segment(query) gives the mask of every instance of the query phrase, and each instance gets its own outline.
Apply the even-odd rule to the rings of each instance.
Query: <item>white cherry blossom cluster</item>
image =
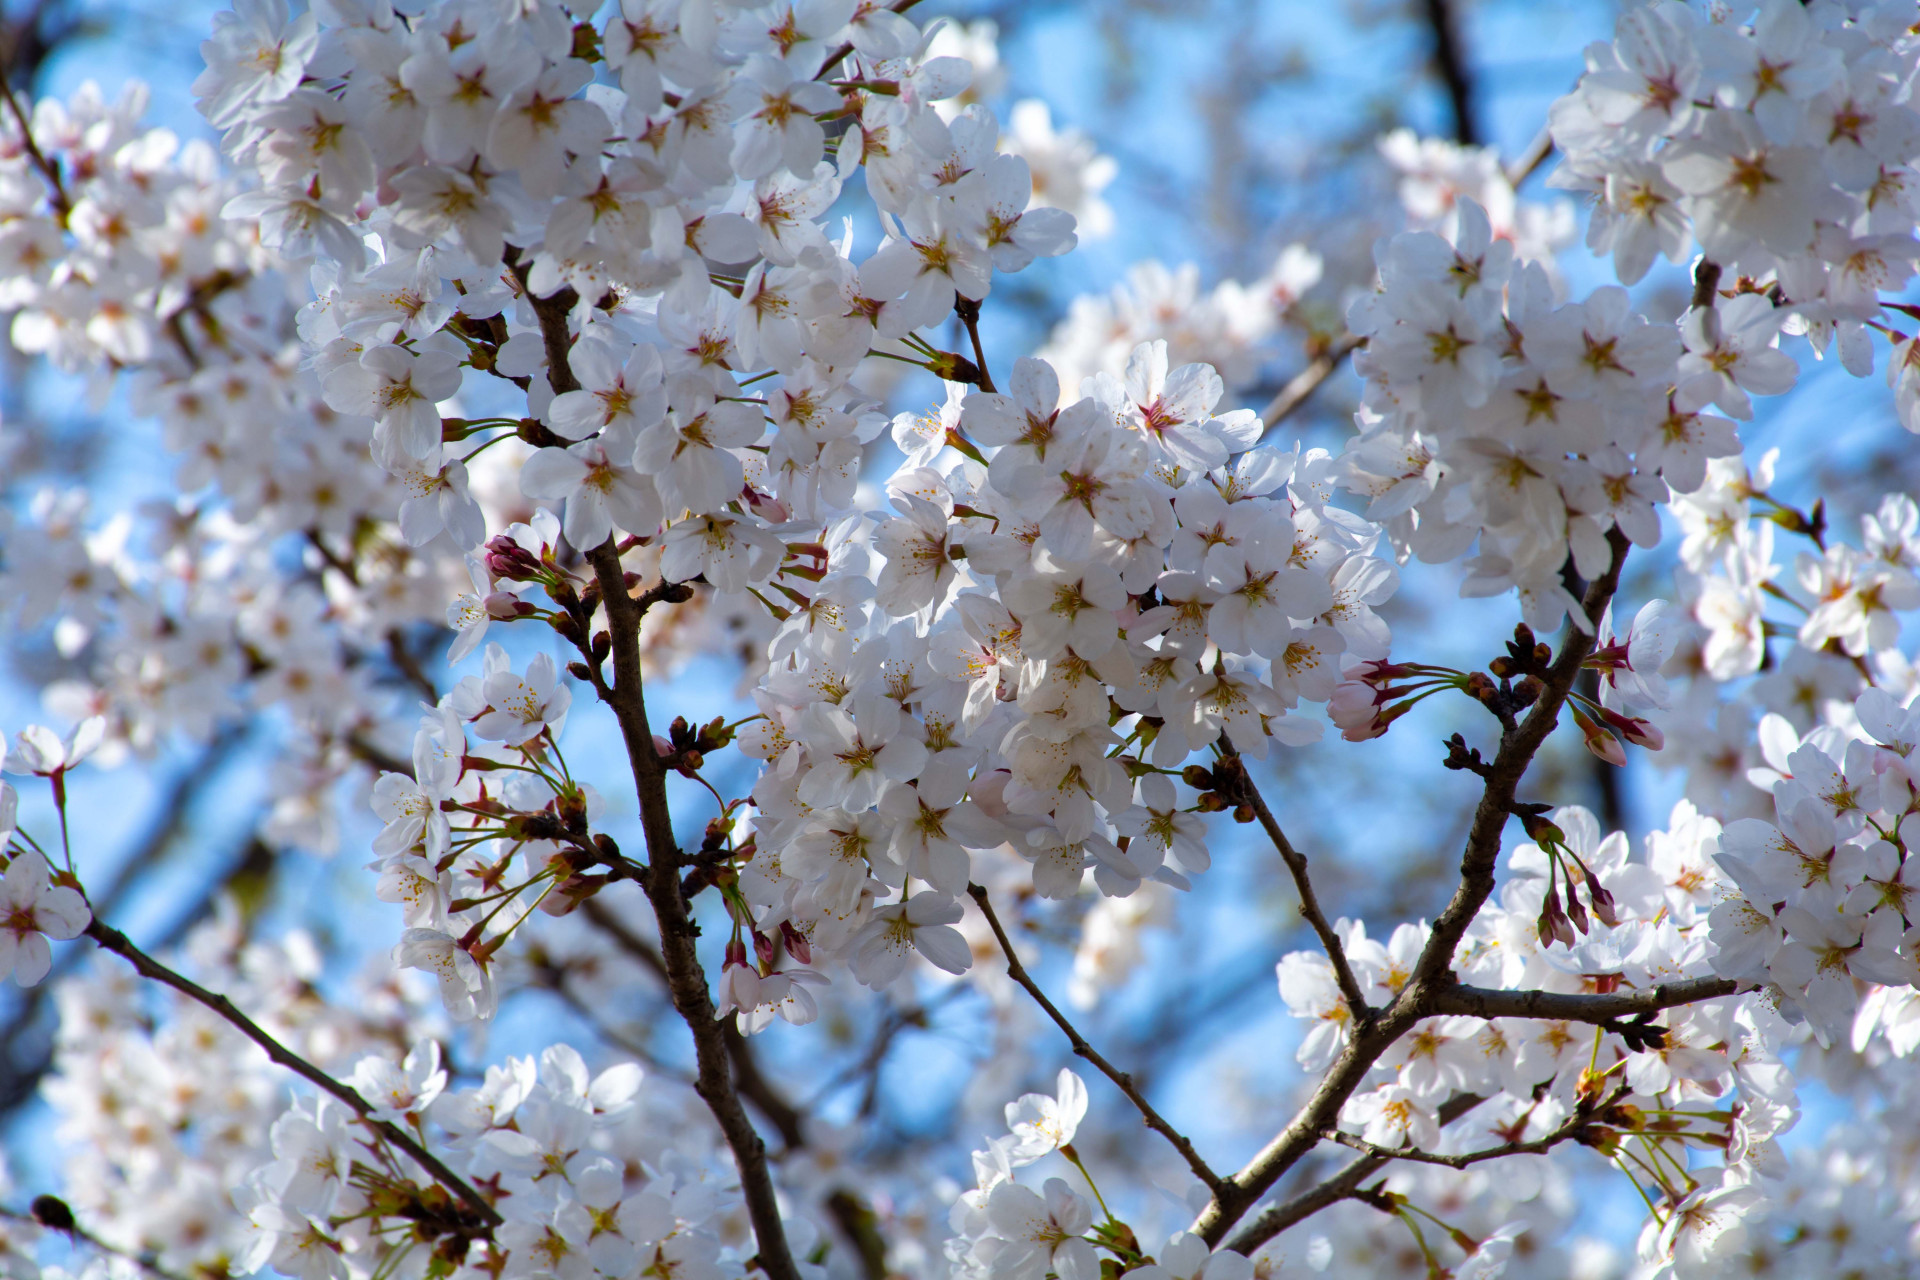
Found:
[[[889,483],[894,505],[830,537],[825,577],[774,645],[778,661],[755,696],[765,720],[743,729],[743,749],[770,765],[755,790],[754,857],[742,885],[763,933],[791,925],[818,956],[846,952],[856,976],[874,986],[891,981],[912,948],[955,973],[969,962],[955,932],[959,895],[974,876],[969,853],[1006,846],[1032,864],[1032,887],[1044,897],[1073,897],[1089,870],[1104,895],[1125,897],[1151,878],[1182,886],[1207,860],[1172,778],[1193,754],[1225,740],[1248,755],[1265,757],[1269,737],[1298,746],[1320,735],[1298,708],[1332,696],[1341,654],[1384,655],[1388,636],[1372,610],[1397,584],[1394,566],[1368,555],[1376,531],[1326,503],[1328,457],[1254,447],[1260,423],[1246,410],[1215,414],[1221,382],[1210,366],[1168,367],[1164,342],[1136,349],[1125,378],[1095,377],[1066,405],[1051,367],[1035,359],[1017,363],[1008,393],[953,394],[942,417],[894,421],[910,467]]]
[[[1856,701],[1857,735],[1824,726],[1803,738],[1781,717],[1771,716],[1760,725],[1769,756],[1786,767],[1755,779],[1773,793],[1773,818],[1745,818],[1727,825],[1717,860],[1739,889],[1714,912],[1715,970],[1727,976],[1770,984],[1784,1010],[1807,1018],[1823,1041],[1839,1038],[1852,1025],[1859,1001],[1856,980],[1897,988],[1920,984],[1920,935],[1911,931],[1904,870],[1908,856],[1899,826],[1917,804],[1908,763],[1920,734],[1913,712],[1881,689],[1870,688]]]
[[[1732,422],[1704,410],[1716,401],[1747,417],[1748,364],[1760,366],[1773,393],[1774,364],[1793,361],[1768,347],[1779,323],[1751,335],[1751,359],[1714,366],[1684,355],[1679,334],[1636,313],[1625,289],[1606,285],[1581,302],[1557,306],[1546,274],[1535,264],[1514,262],[1511,242],[1494,238],[1484,210],[1463,200],[1453,241],[1432,232],[1404,232],[1379,246],[1380,290],[1354,304],[1348,325],[1370,341],[1355,363],[1368,379],[1357,433],[1344,453],[1344,484],[1369,500],[1367,516],[1387,523],[1399,552],[1436,564],[1469,556],[1463,595],[1518,592],[1527,622],[1544,630],[1570,614],[1584,630],[1593,626],[1561,580],[1568,557],[1583,577],[1598,576],[1610,561],[1609,531],[1647,548],[1661,538],[1657,505],[1703,484],[1707,459],[1739,453]],[[1771,318],[1772,304],[1755,294],[1730,305],[1757,303]]]
[[[65,1198],[82,1220],[113,1246],[183,1270],[241,1259],[253,1245],[246,1212],[237,1212],[226,1195],[274,1157],[287,1100],[287,1075],[213,1012],[178,996],[155,1000],[156,989],[117,960],[108,960],[83,981],[67,981],[56,987],[60,1024],[53,1071],[42,1089],[58,1120],[56,1133],[65,1164]],[[278,939],[249,938],[240,916],[223,906],[217,918],[190,931],[180,948],[190,973],[253,1009],[282,1044],[347,1076],[363,1055],[384,1053],[395,1038],[433,1026],[429,1007],[384,977],[358,984],[354,1000],[328,1000],[319,987],[323,959],[315,938],[300,930]],[[358,1146],[352,1156],[371,1162],[369,1149]]]
[[[452,1088],[434,1042],[417,1045],[399,1065],[382,1055],[361,1058],[349,1080],[375,1107],[375,1116],[421,1133],[436,1132],[460,1173],[501,1188],[504,1219],[487,1246],[469,1247],[456,1216],[410,1228],[419,1237],[439,1231],[434,1259],[444,1271],[519,1277],[563,1275],[617,1278],[665,1272],[698,1280],[727,1280],[747,1274],[741,1258],[722,1239],[726,1216],[738,1209],[735,1193],[716,1183],[694,1134],[676,1135],[642,1093],[643,1071],[630,1062],[593,1074],[575,1050],[559,1044],[534,1057],[510,1057],[472,1088]],[[408,1226],[390,1176],[370,1159],[365,1132],[343,1108],[324,1097],[295,1104],[272,1123],[270,1161],[251,1171],[235,1195],[254,1227],[238,1265],[252,1271],[264,1265],[304,1280],[337,1280],[397,1261]]]
[[[1737,314],[1697,314],[1686,327],[1687,347],[1716,363],[1765,343],[1774,325],[1767,304],[1786,309],[1779,320],[1806,334],[1818,355],[1836,341],[1841,362],[1858,376],[1872,371],[1871,327],[1883,331],[1879,298],[1912,278],[1920,249],[1913,237],[1916,208],[1912,163],[1920,153],[1920,116],[1910,99],[1910,81],[1920,56],[1904,4],[1794,3],[1766,0],[1746,23],[1747,11],[1661,2],[1624,13],[1612,45],[1593,45],[1579,87],[1552,110],[1552,134],[1566,157],[1553,183],[1588,194],[1594,203],[1586,240],[1595,253],[1611,254],[1620,281],[1637,283],[1659,256],[1680,263],[1693,242],[1724,271],[1755,282],[1761,295]],[[1893,376],[1905,387],[1913,380],[1908,340],[1898,336]],[[1909,430],[1915,425],[1909,389],[1900,398]]]
[[[179,502],[95,518],[82,494],[41,491],[0,545],[0,606],[89,673],[49,696],[80,728],[22,734],[5,768],[61,787],[80,760],[211,739],[251,712],[286,713],[264,832],[278,843],[331,848],[341,779],[371,766],[375,897],[400,907],[394,968],[424,970],[470,1047],[525,975],[611,972],[617,947],[562,939],[625,881],[678,910],[612,936],[653,963],[696,1040],[697,1090],[625,1061],[597,1074],[566,1044],[483,1068],[458,1060],[402,985],[330,1004],[307,940],[250,941],[235,920],[192,935],[189,966],[344,1088],[296,1100],[207,1000],[155,1022],[125,975],[67,984],[52,1104],[73,1150],[71,1198],[109,1247],[205,1275],[269,1268],[307,1280],[738,1280],[779,1266],[820,1278],[822,1227],[888,1219],[883,1271],[974,1280],[1238,1280],[1295,1274],[1568,1275],[1585,1263],[1551,1242],[1577,1214],[1556,1146],[1599,1152],[1647,1198],[1632,1275],[1900,1274],[1920,1237],[1920,943],[1905,875],[1920,683],[1898,645],[1920,597],[1920,505],[1894,493],[1864,520],[1857,548],[1773,494],[1776,455],[1746,458],[1738,426],[1799,380],[1798,341],[1863,375],[1884,337],[1897,413],[1920,431],[1920,342],[1884,320],[1919,260],[1912,6],[1827,1],[1633,8],[1552,117],[1562,185],[1593,198],[1588,241],[1621,280],[1567,302],[1549,258],[1571,234],[1569,210],[1522,201],[1495,152],[1390,135],[1380,146],[1413,229],[1379,241],[1366,287],[1304,243],[1248,284],[1145,263],[995,377],[979,327],[995,280],[1107,229],[1110,164],[1030,99],[999,129],[991,30],[919,23],[872,0],[618,0],[241,2],[218,19],[195,90],[236,174],[92,90],[0,121],[0,294],[18,347],[101,382],[124,370],[176,462]],[[1038,996],[988,901],[1057,914],[1073,930],[1076,1004],[1144,963],[1140,932],[1210,868],[1210,814],[1267,830],[1325,949],[1287,953],[1276,970],[1311,1090],[1349,1086],[1292,1136],[1375,1162],[1320,1217],[1246,1241],[1229,1234],[1276,1184],[1199,1177],[1179,1228],[1144,1240],[1110,1208],[1074,1138],[1101,1125],[1078,1075],[1012,1103],[965,1190],[921,1172],[855,1173],[794,1103],[776,1173],[715,1101],[751,1075],[753,1034],[967,977],[991,996],[996,1047],[1032,1035],[1016,985]],[[1317,742],[1328,720],[1359,742],[1438,692],[1463,692],[1499,719],[1497,760],[1452,738],[1445,764],[1487,782],[1458,914],[1390,929],[1325,915],[1243,762]],[[1608,766],[1639,745],[1686,771],[1685,797],[1638,851],[1583,808],[1533,803],[1525,769],[1561,709]],[[1526,624],[1484,674],[1394,656],[1381,616],[1407,561],[1464,566],[1466,596],[1515,595]],[[0,973],[38,982],[61,938],[100,937],[75,871],[15,828],[16,795],[0,782]],[[1363,397],[1344,451],[1279,446],[1239,398],[1294,333],[1322,378],[1352,351]],[[634,733],[639,674],[721,646],[741,659],[752,715]],[[565,726],[589,707],[627,729],[649,861],[622,852]],[[1791,1153],[1778,1140],[1802,1115],[1796,1077],[1819,1079],[1892,1134],[1883,1145],[1845,1127]],[[1679,591],[1614,621],[1622,561],[1677,541]],[[1694,255],[1692,304],[1673,324],[1649,318],[1626,286]],[[923,414],[883,409],[888,365],[936,374],[946,399]],[[470,673],[448,686],[421,666],[419,633],[443,618]],[[719,803],[696,843],[656,801],[672,778]],[[1038,1002],[1163,1136],[1172,1131],[1041,997]],[[707,759],[736,747],[758,767],[727,784]],[[863,473],[887,434],[903,461],[879,484]],[[500,633],[570,646],[515,661]],[[1032,1067],[1024,1043],[994,1066],[994,1086]],[[1774,559],[1780,537],[1807,539],[1788,577]],[[1058,1155],[1075,1178],[1016,1176]],[[1492,868],[1509,818],[1528,838]]]

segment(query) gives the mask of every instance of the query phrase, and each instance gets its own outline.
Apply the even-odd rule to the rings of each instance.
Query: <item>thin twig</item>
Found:
[[[64,228],[72,211],[72,205],[58,169],[41,150],[34,137],[30,123],[8,80],[4,59],[0,59],[0,93],[21,134],[22,147],[49,187],[49,198],[56,211],[59,225]]]
[[[1362,338],[1348,335],[1337,340],[1310,361],[1308,365],[1285,384],[1268,403],[1260,414],[1263,425],[1263,438],[1301,407],[1362,343]]]
[[[1630,1086],[1621,1085],[1602,1102],[1578,1107],[1558,1126],[1538,1139],[1508,1142],[1495,1147],[1459,1154],[1434,1153],[1408,1147],[1388,1148],[1369,1142],[1359,1136],[1331,1127],[1321,1133],[1324,1138],[1385,1162],[1397,1160],[1463,1169],[1475,1164],[1514,1155],[1543,1154],[1566,1141],[1583,1139],[1595,1123],[1595,1118],[1630,1092]]]
[[[111,1244],[77,1223],[66,1226],[49,1225],[34,1214],[0,1206],[0,1219],[39,1226],[46,1230],[53,1231],[89,1245],[98,1251],[127,1259],[158,1280],[189,1280],[183,1274],[161,1266],[147,1251],[138,1252]]]
[[[1236,798],[1249,805],[1290,872],[1300,899],[1299,911],[1313,929],[1329,959],[1340,990],[1354,1019],[1363,1024],[1374,1015],[1352,970],[1340,938],[1323,912],[1310,879],[1307,858],[1293,847],[1271,811],[1230,739],[1223,734],[1219,742],[1222,758],[1214,772],[1217,778],[1224,773],[1232,782]]]
[[[851,42],[840,46],[829,55],[813,78],[817,81],[826,78],[839,63],[855,50]],[[894,13],[903,13],[916,5],[920,0],[896,0],[890,7]]]
[[[399,627],[388,629],[385,637],[388,654],[396,669],[429,703],[438,703],[441,696],[436,684],[424,671],[415,655],[408,649],[405,636]]]
[[[1506,180],[1509,186],[1517,190],[1552,156],[1555,146],[1550,129],[1543,127],[1526,150],[1505,171]]]
[[[956,298],[955,313],[961,320],[969,337],[974,355],[974,362],[977,374],[977,385],[982,392],[995,393],[997,389],[991,376],[978,327],[980,312],[980,302],[962,297]]]
[[[1365,1156],[1352,1161],[1337,1173],[1286,1201],[1269,1207],[1226,1242],[1223,1248],[1243,1254],[1249,1254],[1279,1233],[1337,1203],[1353,1196],[1361,1184],[1391,1161],[1385,1157]],[[1471,1111],[1487,1099],[1475,1094],[1457,1094],[1439,1107],[1438,1120],[1443,1127]]]
[[[1165,1137],[1183,1157],[1194,1174],[1217,1195],[1225,1182],[1200,1156],[1190,1140],[1173,1128],[1138,1090],[1130,1075],[1117,1069],[1089,1043],[1049,999],[1021,963],[1010,939],[992,907],[987,889],[977,884],[969,884],[968,891],[980,908],[1006,958],[1009,976],[1020,985],[1066,1035],[1075,1054],[1085,1059],[1117,1086],[1142,1115],[1147,1126]]]
[[[353,1089],[288,1049],[245,1014],[227,996],[207,990],[141,951],[126,935],[94,919],[84,932],[104,949],[124,957],[144,977],[163,983],[217,1013],[265,1051],[271,1060],[297,1074],[349,1107],[361,1120],[413,1160],[443,1186],[468,1205],[486,1229],[499,1226],[504,1221],[489,1201],[397,1125],[373,1117],[374,1108]]]
[[[222,777],[223,766],[246,737],[238,728],[224,727],[193,762],[174,774],[140,841],[90,893],[93,910],[105,915],[113,915],[129,890],[150,867],[161,860],[178,839],[191,810],[210,786]],[[32,1096],[39,1080],[51,1066],[51,1052],[40,1053],[34,1062],[21,1064],[9,1054],[0,1054],[0,1117],[4,1117]],[[45,980],[25,991],[17,1008],[0,1028],[0,1045],[8,1049],[27,1046],[26,1032],[58,987],[56,980]],[[52,979],[63,977],[87,953],[66,949],[54,969]]]

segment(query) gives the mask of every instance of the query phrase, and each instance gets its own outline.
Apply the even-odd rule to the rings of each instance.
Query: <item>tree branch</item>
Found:
[[[1446,91],[1454,121],[1454,140],[1464,146],[1479,146],[1479,137],[1474,115],[1474,86],[1457,30],[1453,8],[1449,0],[1423,0],[1423,12],[1432,37],[1434,64]]]
[[[1703,256],[1696,265],[1694,273],[1694,286],[1690,301],[1691,307],[1698,309],[1708,308],[1714,305],[1718,283],[1722,274],[1722,267],[1712,260]]]
[[[1259,823],[1284,861],[1294,881],[1300,900],[1299,911],[1315,932],[1332,965],[1338,985],[1353,1017],[1360,1022],[1369,1021],[1374,1015],[1351,968],[1341,940],[1325,916],[1311,882],[1306,858],[1292,846],[1265,801],[1230,739],[1223,734],[1220,740],[1222,759],[1215,770],[1216,779],[1224,772],[1232,781],[1237,797],[1252,808]]]
[[[681,891],[678,853],[665,786],[665,771],[646,716],[639,641],[640,605],[629,593],[613,538],[586,553],[600,584],[610,632],[614,682],[608,686],[589,657],[587,665],[599,695],[612,708],[620,727],[637,793],[649,858],[642,884],[658,922],[663,969],[672,1003],[693,1034],[697,1069],[695,1087],[722,1130],[739,1168],[743,1193],[759,1249],[759,1263],[771,1280],[801,1280],[785,1236],[764,1142],[746,1114],[734,1080],[724,1031],[716,1018],[695,941],[699,933]],[[550,325],[551,306],[539,306],[543,327]]]
[[[1323,1131],[1335,1125],[1346,1100],[1359,1088],[1377,1060],[1397,1039],[1432,1011],[1427,1007],[1437,992],[1457,984],[1450,966],[1463,934],[1495,887],[1494,867],[1518,783],[1551,730],[1596,637],[1569,621],[1565,640],[1525,721],[1503,733],[1499,752],[1484,774],[1484,789],[1466,839],[1460,879],[1450,902],[1435,922],[1412,976],[1391,1005],[1370,1023],[1356,1027],[1344,1050],[1306,1103],[1282,1131],[1240,1171],[1225,1181],[1193,1223],[1192,1231],[1216,1247],[1242,1215],[1317,1144]],[[1597,617],[1615,592],[1629,543],[1616,527],[1607,534],[1613,557],[1608,569],[1587,588],[1581,604],[1589,619]]]
[[[739,1093],[762,1113],[781,1136],[785,1150],[792,1151],[807,1146],[803,1122],[808,1109],[790,1103],[763,1073],[749,1041],[731,1020],[722,1023]],[[857,1192],[844,1186],[833,1191],[824,1203],[859,1258],[864,1280],[885,1280],[887,1245],[871,1205]],[[598,900],[589,899],[582,912],[644,966],[665,981],[665,964],[659,953]]]
[[[406,1132],[390,1122],[373,1118],[373,1108],[351,1086],[339,1081],[282,1045],[223,995],[207,990],[141,951],[126,935],[94,918],[84,932],[100,946],[124,958],[143,976],[166,985],[217,1013],[266,1052],[269,1058],[342,1102],[380,1136],[407,1155],[471,1209],[481,1225],[475,1234],[484,1234],[504,1221],[491,1203]]]
[[[1517,189],[1541,167],[1553,154],[1555,147],[1550,129],[1543,127],[1524,153],[1507,168],[1504,175],[1510,187]]]
[[[1578,1107],[1558,1126],[1538,1139],[1507,1142],[1496,1147],[1460,1154],[1432,1153],[1413,1148],[1384,1148],[1336,1128],[1325,1131],[1322,1136],[1328,1140],[1351,1148],[1384,1163],[1397,1160],[1463,1169],[1475,1164],[1514,1155],[1542,1154],[1570,1139],[1584,1141],[1598,1116],[1631,1091],[1629,1086],[1623,1084],[1604,1100]]]
[[[158,1280],[188,1280],[180,1273],[163,1267],[147,1252],[138,1252],[111,1244],[72,1220],[71,1208],[50,1195],[35,1200],[36,1209],[46,1200],[59,1207],[55,1212],[64,1211],[68,1219],[64,1226],[39,1214],[22,1212],[0,1205],[0,1219],[34,1225],[66,1235],[103,1253],[127,1259]]]
[[[1596,634],[1569,621],[1565,640],[1531,711],[1515,730],[1503,732],[1500,747],[1485,777],[1485,787],[1471,825],[1461,865],[1461,880],[1448,906],[1436,920],[1411,982],[1403,990],[1396,1004],[1419,1005],[1441,987],[1455,985],[1450,966],[1461,937],[1494,888],[1494,867],[1519,782],[1555,725],[1568,693],[1595,644]],[[1598,619],[1615,593],[1630,543],[1617,527],[1607,532],[1612,558],[1609,568],[1585,591],[1581,606],[1589,620]]]
[[[1390,1158],[1368,1155],[1351,1162],[1330,1178],[1280,1204],[1269,1207],[1225,1244],[1226,1249],[1248,1255],[1277,1234],[1354,1194],[1362,1183],[1390,1162]],[[1486,1098],[1471,1094],[1457,1094],[1440,1107],[1438,1117],[1442,1126],[1449,1124],[1481,1104]]]
[[[1226,1182],[1206,1164],[1189,1139],[1174,1129],[1139,1091],[1128,1074],[1120,1071],[1088,1043],[1072,1024],[1047,997],[1021,963],[1009,937],[994,911],[987,890],[979,884],[970,884],[967,890],[979,906],[1006,958],[1009,976],[1025,990],[1068,1038],[1074,1053],[1086,1060],[1116,1085],[1142,1115],[1147,1126],[1165,1137],[1183,1157],[1194,1174],[1217,1196]]]
[[[49,188],[49,198],[56,211],[59,224],[64,229],[73,208],[58,169],[43,153],[34,137],[29,119],[16,97],[9,80],[4,59],[0,59],[0,97],[4,97],[8,110],[20,132],[23,149]]]
[[[678,849],[665,787],[665,772],[646,714],[639,635],[644,606],[629,594],[615,541],[612,537],[585,553],[599,581],[610,637],[615,683],[607,685],[584,634],[579,637],[586,667],[599,697],[614,711],[629,759],[649,857],[642,884],[657,919],[663,975],[674,1007],[693,1034],[697,1069],[695,1088],[715,1118],[734,1155],[741,1177],[743,1195],[759,1248],[759,1263],[771,1280],[801,1280],[784,1232],[764,1143],[745,1112],[731,1071],[724,1032],[717,1021],[695,941],[699,934],[681,890]],[[556,393],[578,388],[568,362],[567,290],[550,298],[532,298],[549,358],[548,380]]]
[[[1362,338],[1349,335],[1338,339],[1326,350],[1312,359],[1306,367],[1287,382],[1260,413],[1263,424],[1262,440],[1272,432],[1276,426],[1297,411],[1361,344]]]
[[[974,361],[978,376],[977,386],[982,392],[995,393],[997,389],[991,376],[978,327],[981,306],[980,302],[962,297],[956,297],[955,314],[960,318],[969,337],[974,355]]]
[[[1508,1017],[1601,1024],[1735,994],[1743,985],[1733,978],[1700,978],[1608,994],[1557,993],[1539,990],[1503,990],[1454,985],[1433,992],[1423,1006],[1431,1015],[1461,1015],[1485,1018]]]

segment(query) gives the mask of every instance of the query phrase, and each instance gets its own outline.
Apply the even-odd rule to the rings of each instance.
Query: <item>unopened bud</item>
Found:
[[[1382,685],[1413,673],[1413,669],[1406,665],[1381,659],[1361,662],[1347,672],[1347,678],[1369,685]]]
[[[492,538],[486,545],[484,558],[487,569],[496,578],[512,581],[529,580],[539,575],[541,568],[540,562],[524,548],[511,538],[503,534]]]
[[[1643,719],[1626,715],[1603,708],[1601,714],[1605,723],[1620,734],[1627,742],[1647,750],[1658,751],[1664,748],[1664,734],[1658,727]]]
[[[1613,897],[1610,893],[1600,882],[1595,874],[1589,869],[1586,873],[1586,883],[1594,914],[1603,924],[1612,927],[1618,924],[1618,920]]]
[[[782,939],[789,954],[801,964],[811,963],[811,952],[810,943],[806,935],[799,931],[791,921],[782,921],[780,928]]]
[[[782,524],[792,518],[789,505],[781,500],[747,486],[743,495],[747,507],[754,514],[774,524]]]
[[[1586,935],[1591,928],[1586,908],[1569,885],[1566,903],[1567,917],[1573,929],[1582,936]]]
[[[1623,766],[1627,763],[1624,749],[1619,739],[1575,708],[1573,713],[1576,724],[1583,733],[1587,749],[1599,759],[1616,766]]]
[[[491,592],[481,601],[489,618],[499,621],[512,621],[535,611],[532,607],[509,592]]]
[[[1564,846],[1566,842],[1565,834],[1558,826],[1543,815],[1535,813],[1524,813],[1521,815],[1523,828],[1531,840],[1544,847],[1555,846]]]
[[[31,1201],[30,1210],[35,1221],[46,1229],[67,1233],[73,1232],[76,1228],[76,1221],[70,1207],[58,1197],[48,1194],[42,1194]]]

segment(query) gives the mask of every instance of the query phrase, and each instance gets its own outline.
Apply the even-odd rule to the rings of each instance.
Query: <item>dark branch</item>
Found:
[[[166,985],[217,1013],[266,1052],[269,1058],[342,1102],[391,1145],[402,1151],[471,1209],[485,1228],[497,1227],[503,1220],[491,1203],[397,1125],[373,1117],[373,1108],[352,1087],[332,1077],[281,1044],[223,995],[207,990],[144,953],[122,933],[94,919],[85,933],[103,948],[123,957],[143,976]]]
[[[1715,977],[1694,979],[1608,994],[1557,993],[1538,990],[1513,991],[1454,985],[1433,992],[1424,1006],[1431,1015],[1463,1015],[1484,1018],[1508,1017],[1602,1024],[1735,994],[1742,985],[1733,979]]]
[[[1391,1006],[1370,1023],[1355,1027],[1351,1039],[1307,1102],[1280,1133],[1240,1171],[1225,1181],[1193,1224],[1193,1231],[1217,1246],[1243,1214],[1318,1143],[1323,1132],[1334,1126],[1347,1099],[1362,1085],[1377,1059],[1402,1035],[1433,1011],[1429,1007],[1437,992],[1457,984],[1450,965],[1467,928],[1495,887],[1494,868],[1517,786],[1552,729],[1596,637],[1569,621],[1565,640],[1526,719],[1503,733],[1500,748],[1484,775],[1484,787],[1463,850],[1460,881],[1446,909],[1437,918],[1413,974]],[[1580,604],[1589,619],[1599,616],[1616,589],[1629,544],[1617,528],[1607,534],[1613,557],[1608,569],[1588,587]]]
[[[970,884],[968,891],[980,908],[1007,960],[1009,976],[1026,991],[1067,1037],[1075,1054],[1086,1060],[1116,1085],[1142,1115],[1147,1126],[1165,1137],[1183,1157],[1196,1177],[1218,1196],[1225,1181],[1206,1164],[1189,1139],[1173,1128],[1140,1092],[1129,1075],[1120,1071],[1089,1044],[1073,1025],[1048,998],[1020,962],[1010,939],[994,911],[987,890],[978,884]]]
[[[103,1253],[127,1259],[158,1280],[188,1280],[183,1274],[161,1266],[149,1252],[124,1249],[104,1240],[73,1220],[71,1210],[64,1203],[50,1196],[42,1196],[34,1202],[36,1210],[47,1200],[65,1212],[67,1222],[63,1225],[41,1214],[27,1213],[0,1206],[0,1219],[39,1226],[66,1235],[74,1241],[82,1242]]]
[[[693,1035],[697,1069],[695,1087],[718,1124],[736,1160],[762,1266],[770,1280],[802,1280],[785,1235],[764,1141],[745,1112],[735,1081],[724,1030],[715,1016],[707,979],[696,948],[697,930],[682,892],[678,852],[665,785],[665,765],[655,745],[645,706],[639,640],[641,608],[629,592],[614,539],[586,553],[600,585],[610,635],[614,682],[609,686],[596,666],[587,665],[598,696],[612,708],[620,728],[637,793],[649,862],[641,881],[658,923],[662,967],[672,1004]],[[554,327],[565,332],[565,314],[545,300],[535,304],[552,351]]]
[[[1353,1197],[1362,1183],[1390,1162],[1389,1158],[1367,1155],[1353,1161],[1331,1177],[1286,1201],[1268,1208],[1226,1243],[1225,1248],[1248,1255],[1275,1235],[1341,1201]],[[1486,1100],[1478,1095],[1462,1094],[1449,1099],[1439,1110],[1438,1119],[1443,1126],[1466,1114]]]
[[[1447,94],[1454,122],[1453,137],[1462,146],[1478,146],[1480,141],[1475,120],[1474,85],[1457,29],[1455,12],[1451,0],[1423,0],[1423,11],[1432,39],[1433,62]]]
[[[1384,1148],[1336,1128],[1322,1134],[1329,1140],[1351,1148],[1382,1162],[1397,1160],[1438,1165],[1461,1170],[1475,1164],[1514,1155],[1543,1154],[1569,1140],[1589,1141],[1593,1134],[1596,1118],[1631,1091],[1629,1086],[1621,1085],[1603,1101],[1577,1107],[1559,1126],[1536,1140],[1512,1141],[1478,1151],[1456,1154],[1433,1153],[1411,1148]]]
[[[1362,339],[1350,335],[1340,339],[1310,361],[1306,368],[1289,380],[1262,410],[1263,436],[1270,435],[1278,424],[1297,411],[1361,344]]]
[[[1373,1015],[1345,954],[1344,945],[1326,917],[1310,879],[1307,861],[1291,844],[1264,799],[1229,738],[1223,735],[1220,742],[1223,759],[1214,771],[1216,779],[1224,775],[1234,790],[1235,798],[1248,804],[1289,870],[1300,899],[1299,911],[1315,932],[1332,965],[1338,986],[1354,1019],[1366,1023]]]

